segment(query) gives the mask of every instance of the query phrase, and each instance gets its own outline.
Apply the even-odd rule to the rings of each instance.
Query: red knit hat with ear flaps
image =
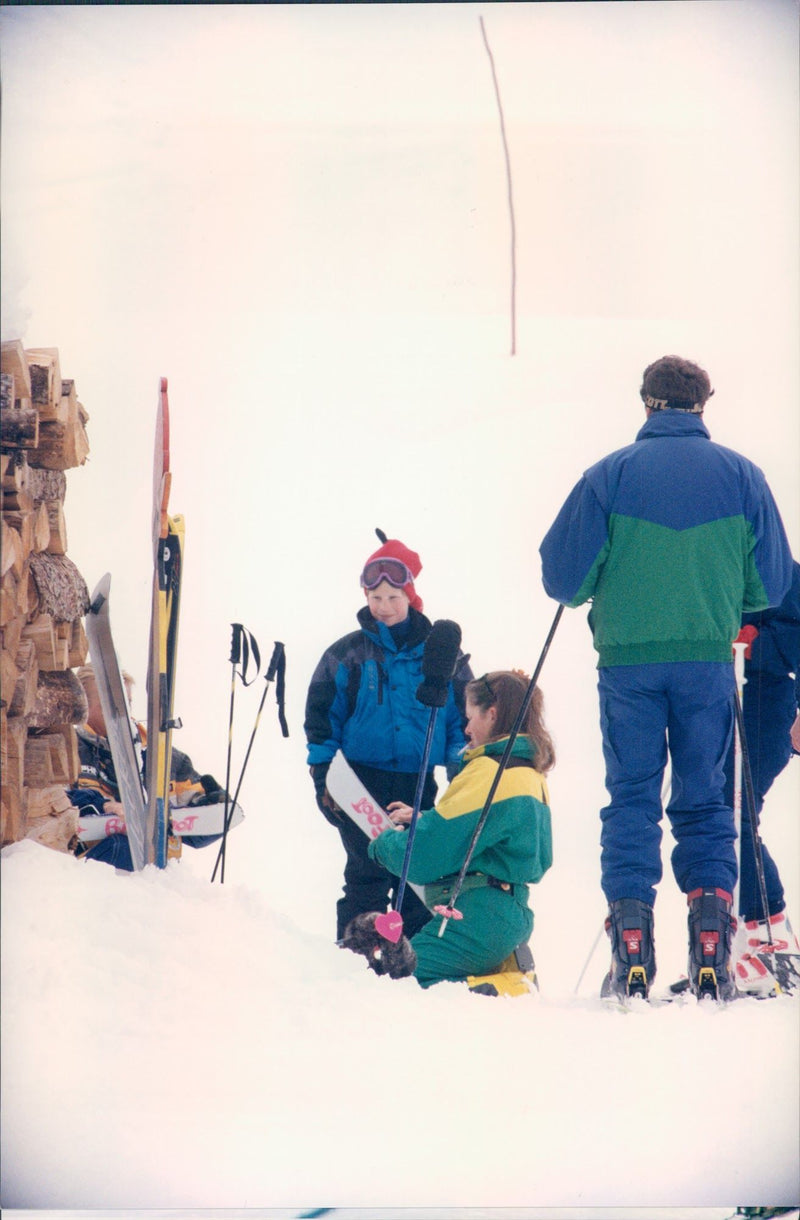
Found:
[[[409,570],[415,579],[423,568],[420,556],[397,539],[388,539],[383,531],[376,529],[376,534],[382,542],[381,547],[368,557],[363,567],[376,560],[383,558],[391,558],[402,562]],[[411,606],[416,610],[421,613],[423,609],[422,599],[416,593],[413,580],[403,586],[403,591],[409,599]]]

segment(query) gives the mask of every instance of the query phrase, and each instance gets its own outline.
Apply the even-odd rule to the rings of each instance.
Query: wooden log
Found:
[[[28,734],[27,726],[23,717],[11,717],[2,712],[6,719],[6,730],[3,740],[3,750],[0,759],[0,766],[4,784],[21,794],[25,778],[24,765]]]
[[[31,555],[30,569],[37,591],[40,609],[59,621],[71,622],[81,617],[88,611],[90,604],[89,592],[86,583],[73,562],[65,555],[54,555],[44,552],[37,555]]]
[[[36,450],[40,442],[39,415],[34,406],[19,408],[15,407],[11,409],[3,408],[0,412],[0,443],[5,447]]]
[[[10,706],[15,692],[19,676],[15,655],[4,649],[0,653],[0,702],[4,711]]]
[[[31,398],[31,386],[30,375],[23,345],[20,340],[11,340],[0,343],[0,368],[4,372],[14,375],[17,397]]]
[[[67,550],[67,538],[66,521],[62,503],[58,500],[45,501],[41,506],[45,511],[48,523],[48,540],[46,548],[34,548],[37,549],[46,549],[50,554],[64,555]]]
[[[4,576],[9,570],[13,571],[17,577],[21,576],[24,564],[25,554],[19,531],[6,522],[6,517],[2,517],[2,550],[0,554],[2,561],[0,575]]]
[[[65,470],[83,464],[89,452],[89,443],[77,404],[75,404],[67,422],[54,419],[40,421],[38,444],[30,451],[30,461],[32,465],[54,470]]]
[[[68,446],[66,451],[70,459],[70,467],[76,467],[84,464],[90,451],[90,447],[86,430],[86,424],[89,417],[81,403],[75,400],[74,409],[70,401],[70,430],[68,436]]]
[[[50,518],[46,503],[40,503],[32,513],[33,535],[33,553],[38,553],[49,550],[51,538]]]
[[[32,401],[37,408],[42,419],[52,418],[60,404],[62,393],[62,381],[58,348],[26,348],[24,354],[29,369]]]
[[[33,640],[23,638],[20,642],[14,661],[17,675],[13,688],[9,688],[8,703],[8,715],[12,717],[26,717],[35,710],[39,673],[38,655]]]
[[[77,841],[79,811],[71,807],[59,815],[32,818],[29,810],[26,820],[25,839],[29,838],[48,848],[66,853],[72,852]]]
[[[71,669],[61,672],[39,672],[33,708],[26,718],[29,728],[46,728],[54,725],[81,724],[85,722],[88,712],[88,702],[82,685]]]
[[[30,474],[26,453],[20,449],[2,454],[2,489],[4,494],[24,492],[29,490],[28,485]]]
[[[68,668],[77,668],[88,663],[89,649],[88,640],[82,619],[75,619],[71,625],[71,631],[69,641]]]
[[[59,662],[60,653],[55,631],[55,623],[52,615],[42,611],[30,622],[25,626],[22,633],[24,641],[30,642],[34,648],[39,669],[46,672],[64,668]]]
[[[26,623],[32,619],[38,611],[39,599],[38,591],[31,573],[30,567],[32,555],[26,558],[18,583],[16,591],[16,613],[25,615]]]
[[[18,576],[12,567],[0,577],[0,627],[4,628],[9,623],[16,618],[20,612],[19,601],[19,592],[23,579],[23,575]]]
[[[53,726],[46,730],[29,730],[25,745],[25,787],[30,788],[45,787],[59,784],[68,787],[76,783],[80,770],[77,736],[73,725]],[[40,775],[45,775],[44,779],[40,782]]]
[[[10,783],[1,783],[0,788],[0,845],[5,846],[18,841],[25,836],[26,820],[23,802],[24,793]]]
[[[14,378],[12,373],[1,372],[0,375],[0,410],[10,410],[14,408],[15,399],[14,394]]]
[[[0,648],[15,658],[22,635],[22,631],[27,621],[25,614],[18,614],[0,628]]]
[[[34,504],[55,501],[64,502],[66,493],[66,473],[62,470],[51,470],[30,467],[26,483],[26,488],[33,500]]]
[[[32,512],[37,507],[33,497],[27,489],[13,490],[3,491],[2,496],[2,507],[4,516],[10,513],[17,512],[17,513]]]
[[[74,725],[66,724],[61,727],[67,749],[69,770],[68,775],[64,782],[67,788],[76,784],[81,772],[78,737]]]
[[[54,728],[52,731],[33,730],[27,735],[24,766],[25,783],[28,788],[46,787],[57,784],[70,785],[77,776],[79,769],[72,766],[67,736]]]
[[[29,819],[49,817],[55,817],[73,808],[63,784],[37,788],[28,788],[27,793],[27,811]]]
[[[23,560],[31,554],[34,548],[34,515],[32,511],[20,511],[8,510],[3,512],[3,519],[6,524],[17,532],[20,539],[20,544]]]

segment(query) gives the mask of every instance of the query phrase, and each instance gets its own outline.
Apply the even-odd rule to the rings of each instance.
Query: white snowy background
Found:
[[[181,865],[129,877],[24,843],[3,852],[3,1203],[7,1214],[77,1210],[290,1215],[325,1204],[365,1217],[674,1217],[720,1219],[737,1205],[798,1201],[798,1004],[787,998],[705,1012],[692,1003],[627,1015],[604,1011],[595,997],[608,956],[602,943],[574,992],[602,923],[597,810],[605,802],[592,649],[583,609],[565,614],[540,682],[560,760],[551,778],[556,864],[533,895],[540,997],[492,1003],[451,984],[429,991],[377,978],[331,943],[343,859],[337,836],[317,814],[304,762],[303,700],[322,649],[355,626],[359,571],[380,527],[421,552],[419,589],[430,617],[456,618],[476,669],[534,666],[556,608],[541,591],[537,544],[584,467],[632,439],[644,418],[637,390],[644,365],[670,351],[699,360],[717,388],[705,417],[715,440],[746,453],[765,470],[800,555],[797,227],[797,4],[784,0],[663,3],[2,7],[3,338],[56,348],[89,413],[90,460],[68,476],[69,553],[90,585],[112,572],[112,622],[122,663],[137,676],[136,712],[145,715],[153,437],[159,377],[169,377],[174,475],[171,509],[186,516],[187,543],[176,709],[185,724],[175,740],[203,771],[226,771],[230,623],[245,622],[267,654],[276,638],[287,645],[289,740],[281,738],[271,695],[240,796],[248,817],[231,836],[225,886],[208,884],[216,852],[185,852]],[[763,835],[780,864],[795,925],[800,924],[799,765],[795,759],[769,794]],[[685,907],[669,871],[669,833],[656,919],[661,983],[685,969]],[[484,15],[503,97],[517,221],[517,355],[510,356],[509,224],[502,142],[479,16]],[[236,694],[233,771],[237,775],[263,684]]]

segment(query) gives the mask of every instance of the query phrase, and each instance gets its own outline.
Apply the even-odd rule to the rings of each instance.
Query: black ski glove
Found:
[[[314,784],[317,804],[323,815],[330,824],[340,828],[344,823],[343,814],[332,798],[326,787],[326,781],[329,763],[311,765],[309,769]]]
[[[203,792],[199,793],[190,800],[189,805],[194,807],[211,805],[225,802],[226,796],[225,792],[217,780],[212,775],[204,775],[200,777],[200,782],[203,788]]]

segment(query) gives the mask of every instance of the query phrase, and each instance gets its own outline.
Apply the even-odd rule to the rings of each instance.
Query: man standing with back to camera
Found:
[[[585,473],[567,499],[541,545],[543,582],[548,595],[573,608],[591,599],[589,622],[598,655],[600,715],[609,803],[601,812],[601,884],[609,906],[606,928],[611,942],[611,967],[602,987],[604,996],[648,995],[656,971],[653,920],[656,887],[661,878],[661,791],[668,746],[672,764],[671,798],[667,809],[676,843],[671,862],[679,889],[688,896],[689,982],[694,995],[728,1001],[736,993],[730,958],[733,922],[732,897],[737,878],[734,815],[724,796],[724,765],[733,730],[734,702],[732,647],[743,613],[779,604],[789,587],[792,561],[782,522],[763,473],[745,457],[712,442],[703,421],[704,406],[713,393],[707,373],[694,362],[667,355],[646,368],[640,392],[647,418],[634,443],[605,457]]]

